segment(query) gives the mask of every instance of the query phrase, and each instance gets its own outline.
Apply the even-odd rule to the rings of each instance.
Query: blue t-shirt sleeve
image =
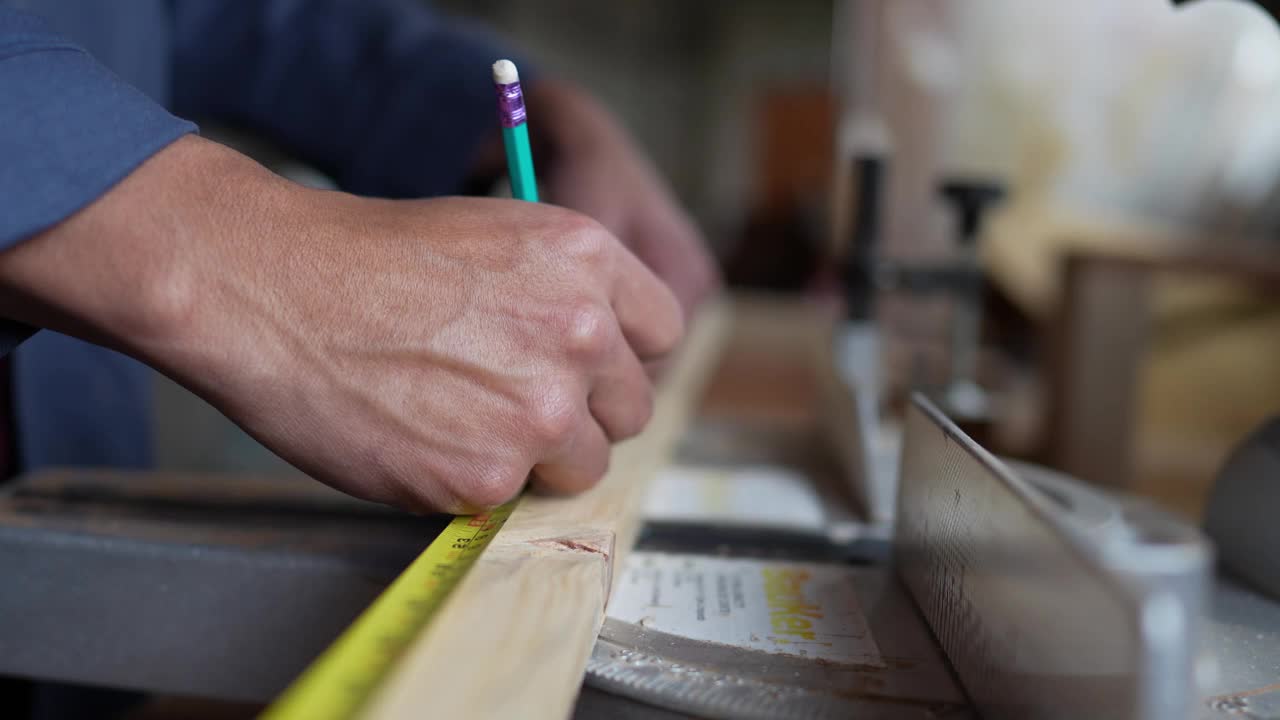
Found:
[[[196,127],[177,118],[99,64],[83,50],[47,28],[40,18],[0,7],[0,141],[0,248],[8,247],[63,220],[98,198],[154,153]]]
[[[0,7],[0,136],[0,250],[52,226],[94,201],[156,152],[182,135],[194,131],[196,126],[176,118],[94,61],[86,52],[48,29],[44,22],[31,15]],[[0,320],[0,355],[6,354],[35,330],[8,320]]]
[[[459,192],[485,138],[497,137],[496,105],[490,64],[507,55],[496,40],[481,30],[434,13],[415,0],[265,0],[257,2],[209,2],[205,0],[175,0],[174,111],[188,117],[214,119],[252,129],[333,177],[345,191],[387,197],[416,197]],[[522,77],[533,74],[522,65]]]

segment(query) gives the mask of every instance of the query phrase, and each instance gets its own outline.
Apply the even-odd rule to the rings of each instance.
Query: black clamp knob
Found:
[[[979,179],[956,179],[943,182],[939,187],[939,195],[953,207],[959,220],[959,235],[958,240],[961,245],[971,246],[975,244],[983,216],[987,209],[1004,199],[1007,191],[1001,182]]]

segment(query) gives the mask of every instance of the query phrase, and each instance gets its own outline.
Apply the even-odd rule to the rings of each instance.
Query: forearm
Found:
[[[208,401],[283,458],[324,482],[363,498],[424,510],[469,511],[507,501],[533,472],[544,487],[562,493],[594,484],[608,464],[609,442],[638,433],[651,412],[651,389],[641,363],[669,352],[680,334],[680,310],[671,294],[599,225],[577,214],[545,204],[460,198],[413,201],[376,200],[308,189],[286,182],[224,147],[190,136],[162,150],[82,212],[0,254],[0,309],[29,322],[52,327],[119,349],[157,368]]]
[[[173,116],[102,67],[84,51],[49,29],[38,17],[0,7],[0,115],[0,196],[5,210],[0,214],[0,251],[24,242],[93,202],[154,153],[181,136],[194,130],[194,126]],[[8,352],[40,326],[23,326],[13,321],[48,316],[48,311],[36,309],[36,300],[16,285],[1,289],[7,299],[0,311],[0,355]]]
[[[237,233],[236,225],[262,213],[257,206],[270,204],[273,189],[283,184],[247,158],[196,136],[186,136],[158,152],[97,200],[50,228],[0,252],[0,315],[39,327],[49,328],[146,359],[156,356],[160,344],[171,343],[180,329],[188,326],[200,303],[197,273],[211,270],[200,263],[212,245]]]

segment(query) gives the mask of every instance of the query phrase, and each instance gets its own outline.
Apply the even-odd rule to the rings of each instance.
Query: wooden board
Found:
[[[653,418],[644,433],[615,447],[609,472],[596,488],[575,497],[526,496],[441,611],[406,654],[367,712],[369,718],[567,718],[581,685],[585,665],[601,625],[615,569],[634,543],[643,496],[654,473],[667,463],[714,365],[729,323],[729,307],[723,300],[700,312],[677,359],[657,391]]]

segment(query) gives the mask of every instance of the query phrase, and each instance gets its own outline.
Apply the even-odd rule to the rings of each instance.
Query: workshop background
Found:
[[[578,82],[603,99],[635,134],[704,228],[734,289],[808,294],[830,305],[855,205],[848,160],[871,144],[888,158],[888,186],[880,207],[883,258],[902,263],[946,262],[956,254],[955,218],[936,193],[941,181],[977,177],[1003,185],[1007,200],[984,217],[979,242],[986,283],[979,377],[998,411],[982,437],[997,451],[1054,465],[1100,483],[1140,491],[1193,518],[1199,515],[1205,492],[1232,445],[1280,407],[1280,268],[1274,240],[1280,215],[1276,192],[1280,153],[1280,44],[1274,26],[1253,22],[1280,3],[1216,2],[1169,10],[1165,1],[1026,3],[1015,0],[907,0],[882,4],[819,0],[629,0],[604,4],[578,0],[447,0],[436,5],[489,27],[535,58],[542,71]],[[163,468],[291,473],[291,469],[183,389],[157,377],[157,453]],[[886,332],[887,403],[900,404],[907,388],[938,386],[948,374],[952,297],[900,289],[882,290],[879,315]],[[226,135],[296,176],[323,181],[234,133]]]
[[[945,400],[960,378],[981,393],[980,412],[956,419],[986,447],[999,454],[1053,466],[1105,487],[1145,494],[1192,521],[1200,518],[1208,490],[1232,448],[1280,407],[1280,30],[1269,18],[1280,12],[1280,1],[1202,0],[1172,11],[1168,0],[613,0],[438,0],[432,4],[504,35],[545,73],[578,82],[610,106],[630,128],[705,231],[732,292],[808,297],[815,313],[788,314],[752,340],[779,355],[805,353],[811,315],[839,323],[855,242],[873,234],[877,255],[876,316],[882,336],[883,414],[892,419],[915,388]],[[299,474],[191,393],[156,374],[156,463],[165,470],[294,475]],[[775,372],[765,361],[736,376],[767,379],[754,388],[712,383],[710,394],[748,394],[766,414],[811,410],[822,383],[789,365]],[[282,174],[320,186],[329,180],[234,128],[204,123],[205,133],[249,152]],[[130,719],[252,717],[258,706],[165,697]],[[995,202],[973,219],[975,248],[945,187],[964,187]],[[969,297],[976,297],[980,331],[974,338],[955,334]],[[729,348],[723,368],[755,362],[745,343]],[[884,172],[877,192],[869,192],[868,161]],[[971,376],[957,375],[959,355],[977,357]],[[974,267],[981,275],[980,295],[967,296]]]

